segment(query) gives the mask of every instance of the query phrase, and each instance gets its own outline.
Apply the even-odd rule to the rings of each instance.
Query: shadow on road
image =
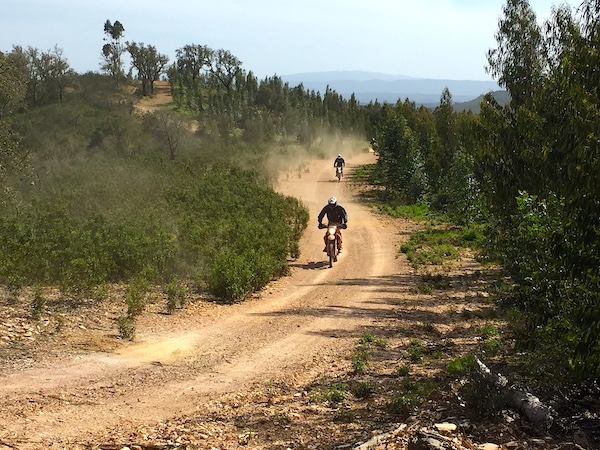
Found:
[[[352,318],[371,319],[374,324],[368,327],[373,333],[388,338],[403,336],[409,336],[421,339],[425,342],[435,342],[441,339],[474,339],[479,328],[472,323],[484,323],[495,318],[496,309],[485,296],[486,287],[493,278],[490,274],[475,273],[446,275],[432,280],[411,274],[358,278],[342,279],[323,284],[323,289],[330,289],[334,286],[361,288],[367,289],[371,294],[359,304],[348,306],[344,298],[344,293],[340,292],[340,298],[336,297],[334,288],[326,304],[309,308],[298,307],[256,314],[273,317],[300,316],[311,318]],[[342,329],[332,328],[320,331],[308,331],[307,333],[339,338],[346,337],[359,338],[364,332],[364,325]],[[326,263],[318,263],[320,268]],[[424,290],[425,283],[429,287]]]
[[[323,260],[324,261],[308,261],[310,262],[304,264],[294,263],[289,264],[290,267],[301,268],[301,269],[310,270],[319,269],[328,267],[328,262]]]

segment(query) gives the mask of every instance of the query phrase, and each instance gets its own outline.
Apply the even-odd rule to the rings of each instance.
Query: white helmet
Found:
[[[328,199],[328,205],[331,206],[336,206],[337,202],[337,201],[336,197],[333,197],[333,196]]]
[[[338,157],[340,158],[343,156],[340,154],[338,154]]]

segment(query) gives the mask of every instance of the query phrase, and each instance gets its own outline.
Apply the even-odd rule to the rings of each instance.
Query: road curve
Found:
[[[385,289],[385,280],[398,272],[394,229],[376,216],[360,202],[348,176],[339,183],[335,177],[331,160],[310,160],[302,172],[291,172],[281,177],[277,189],[284,194],[299,197],[310,210],[310,223],[301,240],[301,256],[291,263],[291,274],[268,287],[262,293],[243,303],[231,306],[216,306],[192,324],[159,331],[139,331],[137,340],[113,352],[93,353],[63,361],[60,365],[36,367],[2,376],[0,382],[0,442],[10,442],[22,449],[46,447],[55,442],[79,442],[107,435],[116,428],[126,429],[192,413],[219,394],[252,390],[254,384],[282,377],[309,377],[311,373],[324,370],[325,361],[347,357],[365,329],[383,318],[395,305],[378,300],[378,292]],[[322,250],[323,230],[317,229],[317,214],[332,194],[349,213],[349,227],[344,232],[344,252],[332,269],[328,268]],[[372,153],[363,152],[347,158],[347,174],[359,165],[376,161]]]

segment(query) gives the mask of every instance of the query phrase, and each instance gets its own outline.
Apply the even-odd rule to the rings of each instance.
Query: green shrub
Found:
[[[358,340],[359,345],[367,345],[371,343],[375,344],[379,347],[384,348],[387,346],[387,341],[386,343],[385,339],[380,338],[376,338],[375,336],[368,332],[364,332],[360,339]]]
[[[398,377],[405,377],[409,375],[410,373],[410,366],[405,364],[397,368],[396,373]]]
[[[366,369],[368,365],[369,360],[371,356],[369,349],[363,345],[359,345],[354,351],[352,357],[352,366],[355,373],[363,373]]]
[[[146,306],[146,294],[149,287],[148,281],[142,277],[135,277],[128,285],[125,292],[125,296],[127,307],[127,316],[133,319],[142,314]]]
[[[388,402],[388,407],[392,413],[408,416],[417,406],[423,403],[434,389],[434,384],[423,382],[416,382],[409,379],[404,379],[402,389],[395,393]]]
[[[376,391],[376,387],[374,383],[361,381],[362,382],[355,382],[350,385],[350,390],[353,395],[358,398],[367,398],[373,395]]]
[[[467,382],[460,387],[459,393],[466,403],[467,410],[473,417],[489,419],[500,415],[502,410],[506,408],[506,402],[504,397],[499,388],[495,386],[491,386],[481,373],[476,370],[468,372]]]
[[[448,363],[447,369],[449,373],[454,375],[463,374],[471,370],[475,362],[475,357],[471,354],[467,354],[467,355],[460,357],[454,359]]]
[[[409,359],[413,362],[420,362],[423,358],[425,354],[425,350],[421,341],[417,339],[410,339],[407,349],[409,355]]]
[[[119,332],[119,336],[123,339],[129,340],[133,340],[135,336],[136,327],[135,326],[135,317],[128,315],[122,315],[117,318],[117,323]]]
[[[481,329],[480,334],[483,339],[488,339],[497,336],[499,332],[497,328],[497,327],[492,324],[486,323]]]
[[[32,315],[32,319],[36,320],[40,319],[44,312],[46,307],[47,299],[43,292],[42,288],[38,286],[35,289],[31,307]]]
[[[348,388],[345,384],[341,383],[334,383],[331,387],[327,388],[323,393],[323,397],[324,401],[331,403],[339,403],[343,401],[346,397]]]
[[[172,275],[170,280],[166,287],[167,302],[166,305],[167,313],[172,314],[176,308],[183,308],[185,303],[185,299],[186,291],[185,286],[181,284],[177,276],[176,275]]]

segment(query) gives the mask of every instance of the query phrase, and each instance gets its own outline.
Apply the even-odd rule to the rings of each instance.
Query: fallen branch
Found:
[[[494,373],[483,363],[477,358],[475,358],[479,371],[484,377],[487,382],[497,387],[505,398],[508,404],[524,414],[528,420],[538,427],[540,431],[547,431],[553,423],[554,411],[549,407],[545,405],[535,396],[529,393],[521,391],[513,387],[510,387],[507,378],[499,374]]]
[[[401,431],[405,430],[408,426],[405,424],[400,424],[395,430],[373,436],[370,440],[362,444],[355,446],[353,450],[374,450],[379,446],[386,443],[396,434]]]

